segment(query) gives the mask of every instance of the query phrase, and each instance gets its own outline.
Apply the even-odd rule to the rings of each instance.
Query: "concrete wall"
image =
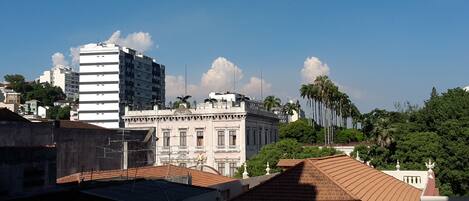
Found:
[[[54,139],[53,128],[50,124],[38,123],[16,122],[0,122],[0,147],[11,146],[39,146],[50,145],[54,144]]]
[[[55,146],[57,153],[57,176],[60,177],[75,173],[82,171],[117,169],[123,167],[123,151],[122,134],[121,130],[105,129],[61,128],[59,128],[50,123],[12,122],[0,122],[0,147],[16,147],[49,146]],[[154,163],[154,158],[151,137],[144,141],[147,136],[148,131],[141,130],[139,131],[126,131],[124,141],[128,141],[128,162],[127,167],[132,167],[143,166]]]
[[[55,148],[51,147],[0,147],[0,200],[4,197],[24,194],[30,192],[39,191],[51,188],[55,185],[56,175],[56,155]]]

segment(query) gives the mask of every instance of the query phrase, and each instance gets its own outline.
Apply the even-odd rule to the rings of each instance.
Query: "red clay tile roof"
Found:
[[[294,166],[302,162],[303,161],[305,160],[303,159],[280,159],[276,166],[282,168],[289,168]]]
[[[127,178],[131,179],[135,178],[135,173],[137,178],[154,179],[158,178],[162,178],[170,176],[186,176],[190,174],[192,177],[192,185],[204,187],[208,187],[227,182],[238,181],[236,179],[197,170],[186,168],[171,165],[169,166],[150,166],[135,168],[130,168],[127,170],[113,170],[92,172],[78,173],[63,177],[57,179],[57,183],[68,183],[80,181],[80,177],[84,181],[105,179],[120,178]]]
[[[422,191],[410,185],[384,173],[361,163],[345,155],[337,155],[328,157],[306,159],[301,163],[276,176],[262,184],[257,186],[236,198],[234,200],[238,201],[247,200],[296,200],[300,201],[307,200],[350,200],[373,201],[403,200],[410,201],[419,201]]]
[[[424,187],[424,191],[423,195],[426,196],[439,196],[439,190],[440,189],[436,188],[435,178],[434,180],[435,176],[433,172],[433,171],[427,173],[428,175],[428,179],[425,189]]]

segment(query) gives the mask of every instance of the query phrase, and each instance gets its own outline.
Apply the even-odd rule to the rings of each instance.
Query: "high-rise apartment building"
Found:
[[[164,105],[165,101],[165,66],[157,63],[153,59],[135,51],[135,50],[113,44],[100,43],[86,45],[80,49],[80,77],[78,117],[80,121],[84,121],[107,128],[116,128],[124,126],[122,119],[125,106],[129,106],[136,109],[149,109],[156,105]]]
[[[79,77],[78,72],[73,71],[70,67],[66,66],[58,65],[60,66],[55,66],[53,67],[49,70],[44,72],[39,78],[39,82],[42,83],[49,83],[53,86],[55,86],[60,87],[65,94],[69,99],[74,99],[78,98]]]

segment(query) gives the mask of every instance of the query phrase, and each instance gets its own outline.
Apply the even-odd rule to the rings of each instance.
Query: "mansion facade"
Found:
[[[275,114],[264,109],[262,103],[248,100],[212,100],[187,109],[183,103],[178,109],[160,109],[156,106],[151,110],[130,111],[127,106],[123,119],[126,128],[136,129],[141,128],[154,128],[158,139],[156,143],[155,165],[172,164],[187,167],[205,166],[222,175],[234,176],[236,169],[248,159],[259,152],[263,146],[277,141],[279,137],[278,126],[279,119]]]

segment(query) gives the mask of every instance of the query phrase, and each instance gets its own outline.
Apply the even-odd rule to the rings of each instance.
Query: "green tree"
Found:
[[[11,87],[10,88],[17,92],[23,92],[23,88],[25,83],[25,79],[24,76],[17,74],[13,74],[11,75],[5,75],[4,78],[5,81],[9,82],[9,83]]]
[[[280,139],[294,139],[298,141],[298,142],[311,144],[316,142],[316,132],[312,126],[308,124],[307,120],[305,119],[301,119],[294,122],[291,122],[287,124],[280,126],[279,131],[279,135]]]
[[[353,128],[351,129],[343,129],[339,131],[338,131],[336,139],[337,144],[338,143],[345,143],[356,142],[360,142],[364,140],[364,134],[360,131],[357,129],[353,129]]]
[[[271,111],[272,109],[272,108],[276,107],[280,107],[281,105],[281,100],[278,98],[274,96],[267,96],[264,100],[264,106],[267,110]]]
[[[47,112],[47,117],[48,119],[63,120],[69,120],[70,118],[70,112],[71,108],[68,106],[62,107],[58,106],[54,106],[54,107],[49,108]]]
[[[300,107],[299,103],[291,103],[289,102],[284,105],[283,105],[282,109],[284,113],[289,115],[293,115],[295,111],[296,112],[299,113]]]
[[[30,100],[34,99],[39,101],[41,105],[46,106],[53,106],[53,103],[59,100],[65,100],[66,96],[65,95],[60,87],[53,86],[48,83],[41,84],[37,83],[33,83],[32,85],[31,83],[32,90],[26,92],[25,96],[25,100]]]
[[[411,170],[426,170],[425,163],[428,159],[437,160],[437,163],[441,163],[444,159],[443,149],[440,136],[436,133],[432,132],[417,132],[415,133],[409,133],[399,140],[397,144],[396,150],[396,154],[395,158],[401,162],[402,169]]]
[[[340,152],[332,148],[324,147],[323,148],[304,146],[300,143],[295,140],[291,139],[285,139],[277,142],[277,143],[266,145],[263,147],[259,153],[247,161],[247,169],[250,177],[255,176],[265,175],[266,171],[265,170],[268,161],[271,169],[271,173],[282,171],[276,165],[280,159],[300,159],[317,157],[333,155],[340,153]],[[244,170],[244,166],[241,166],[234,177],[241,178]]]
[[[430,98],[432,99],[438,97],[439,95],[435,87],[432,88],[431,97]]]

